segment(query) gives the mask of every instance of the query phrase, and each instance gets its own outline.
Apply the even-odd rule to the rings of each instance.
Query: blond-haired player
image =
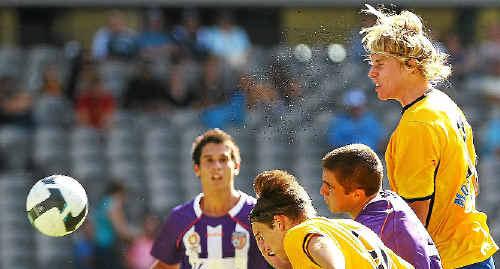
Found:
[[[439,51],[424,33],[421,19],[412,12],[404,11],[399,14],[386,13],[367,5],[365,13],[376,16],[377,22],[373,26],[362,29],[363,44],[369,55],[371,66],[368,76],[375,82],[375,90],[380,100],[397,100],[403,108],[400,122],[391,137],[386,152],[387,171],[391,188],[406,200],[429,231],[439,250],[444,268],[495,268],[492,256],[498,249],[490,234],[486,221],[486,215],[476,210],[475,199],[477,192],[476,154],[473,143],[472,130],[460,108],[443,92],[433,87],[434,82],[446,79],[451,74],[451,67],[445,63],[447,55]]]

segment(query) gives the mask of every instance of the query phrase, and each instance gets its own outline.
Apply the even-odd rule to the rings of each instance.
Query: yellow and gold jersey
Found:
[[[445,94],[439,90],[433,89],[427,94],[419,98],[411,104],[403,108],[403,114],[399,123],[390,139],[385,156],[389,181],[392,189],[409,202],[430,199],[429,213],[425,225],[437,246],[441,256],[444,268],[456,268],[482,261],[493,255],[498,248],[491,236],[486,221],[486,215],[476,210],[475,205],[475,187],[477,183],[476,158],[471,128],[463,113],[453,101]]]
[[[321,268],[314,260],[308,251],[308,243],[312,237],[319,235],[330,238],[338,247],[343,254],[346,264],[346,268],[357,268],[361,269],[368,268],[412,268],[414,267],[405,261],[384,245],[377,235],[368,228],[359,223],[352,220],[342,219],[330,219],[320,217],[309,219],[287,231],[284,240],[284,249],[294,269],[310,269]]]

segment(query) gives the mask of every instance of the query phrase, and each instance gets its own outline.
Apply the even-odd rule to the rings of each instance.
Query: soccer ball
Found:
[[[71,233],[77,229],[84,221],[88,211],[88,199],[85,191],[78,181],[70,177],[62,175],[53,175],[37,181],[31,189],[27,197],[26,203],[26,207],[28,218],[32,225],[39,231],[47,236],[60,237]]]

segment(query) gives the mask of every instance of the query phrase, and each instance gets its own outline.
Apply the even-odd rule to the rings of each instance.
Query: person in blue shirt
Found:
[[[328,144],[333,147],[339,147],[354,143],[360,143],[368,145],[369,147],[377,150],[382,148],[381,147],[383,139],[384,131],[382,126],[372,113],[366,110],[366,97],[363,91],[357,88],[350,90],[343,96],[343,103],[346,107],[346,112],[332,119],[328,127],[327,136]]]
[[[107,187],[105,194],[97,206],[94,217],[95,233],[94,241],[95,241],[96,269],[119,269],[123,268],[123,260],[120,251],[122,246],[121,242],[131,242],[133,235],[129,228],[125,217],[124,206],[126,189],[122,183],[116,182],[110,182]]]

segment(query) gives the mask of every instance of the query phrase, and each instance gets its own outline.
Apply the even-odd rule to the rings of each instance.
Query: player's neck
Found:
[[[200,206],[202,210],[203,214],[212,217],[218,217],[226,215],[238,202],[240,198],[241,194],[237,191],[233,189],[233,190],[229,192],[215,193],[205,193],[200,202]]]
[[[430,84],[425,80],[418,80],[407,84],[410,88],[405,89],[402,91],[402,95],[398,100],[400,103],[402,107],[404,107],[409,104],[413,102],[420,97],[426,93],[430,88]]]
[[[376,193],[372,195],[367,197],[365,199],[349,212],[349,213],[354,220],[362,211],[363,211],[367,204],[371,202],[377,195],[379,193]]]

